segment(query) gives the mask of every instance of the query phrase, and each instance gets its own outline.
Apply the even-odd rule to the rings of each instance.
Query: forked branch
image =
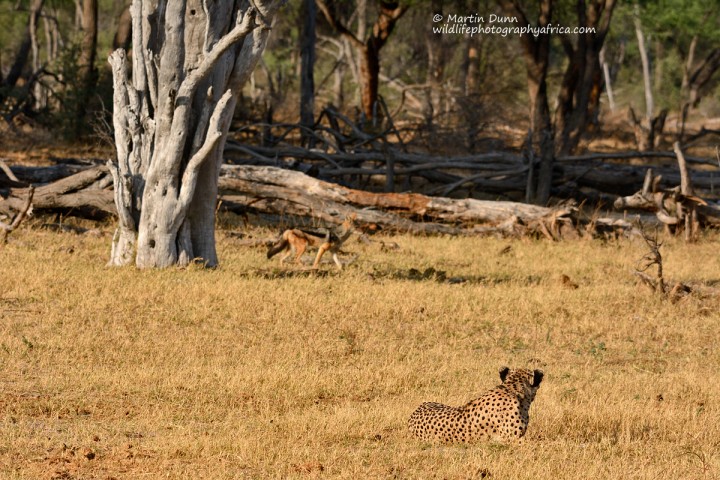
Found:
[[[663,260],[660,250],[662,243],[658,241],[658,232],[657,227],[653,236],[645,232],[640,222],[637,227],[643,239],[646,243],[650,251],[640,259],[634,273],[643,283],[647,285],[654,291],[674,303],[692,293],[693,289],[689,286],[677,281],[671,289],[663,276]],[[644,271],[650,269],[653,265],[657,266],[656,278],[653,278]]]
[[[635,270],[635,275],[639,277],[646,285],[650,286],[653,290],[662,294],[666,293],[665,282],[663,276],[663,261],[660,249],[662,246],[662,242],[658,241],[658,230],[656,229],[654,235],[649,235],[643,228],[640,222],[638,228],[643,239],[649,248],[649,252],[640,259]],[[657,272],[655,280],[645,272],[654,265],[657,265]]]
[[[19,212],[9,225],[2,222],[0,222],[0,247],[6,243],[8,235],[18,227],[27,215],[30,210],[35,189],[32,185],[28,188],[26,200]]]
[[[201,148],[196,152],[190,160],[183,174],[181,187],[178,199],[173,216],[174,228],[179,228],[183,220],[194,195],[198,179],[198,176],[201,165],[210,157],[212,152],[216,149],[222,137],[223,131],[223,126],[227,124],[230,113],[229,106],[234,103],[230,101],[232,97],[232,91],[228,90],[223,95],[217,104],[209,122],[209,127],[205,141]]]

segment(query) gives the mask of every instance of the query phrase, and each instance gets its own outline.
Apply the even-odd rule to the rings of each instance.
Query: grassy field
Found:
[[[154,271],[106,268],[110,228],[102,238],[23,229],[0,252],[0,479],[285,478],[699,479],[720,477],[720,299],[711,292],[720,281],[718,238],[709,237],[690,247],[671,238],[664,247],[666,277],[705,287],[706,292],[671,304],[638,285],[630,272],[647,249],[641,241],[551,243],[544,241],[483,238],[387,238],[400,246],[396,252],[352,242],[348,248],[361,256],[340,275],[326,265],[327,275],[279,276],[276,263],[265,260],[264,250],[244,247],[227,234],[220,232],[221,268]],[[432,400],[458,406],[499,383],[498,368],[503,365],[543,368],[546,375],[532,408],[526,444],[431,445],[413,439],[406,430],[407,417],[421,402]],[[441,281],[443,274],[417,275],[429,268],[466,282]],[[577,288],[561,280],[566,274]]]

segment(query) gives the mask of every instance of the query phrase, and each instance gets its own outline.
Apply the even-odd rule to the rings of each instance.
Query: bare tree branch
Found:
[[[0,247],[6,243],[8,235],[17,228],[26,216],[31,207],[35,189],[32,185],[28,189],[26,199],[24,204],[9,226],[3,222],[0,222]]]

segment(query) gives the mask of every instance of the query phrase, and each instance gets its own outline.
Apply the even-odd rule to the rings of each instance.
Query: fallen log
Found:
[[[527,224],[551,214],[553,209],[514,202],[501,202],[466,199],[459,200],[440,197],[430,197],[420,194],[374,193],[352,189],[313,178],[298,172],[270,167],[244,166],[223,166],[219,185],[222,196],[231,195],[252,209],[266,213],[306,216],[311,214],[331,223],[340,223],[348,215],[355,212],[360,223],[376,223],[393,230],[417,233],[453,233],[465,224],[477,225],[498,224],[511,218]]]
[[[13,166],[11,170],[16,177],[16,181],[28,184],[43,184],[53,182],[88,169],[93,164],[77,164],[64,163],[60,164],[47,166]]]
[[[90,218],[102,218],[116,214],[112,190],[107,188],[107,181],[108,173],[107,168],[103,165],[88,168],[68,177],[35,188],[32,204],[35,211],[71,211],[75,210],[83,216]],[[20,211],[28,194],[28,188],[11,188],[8,196],[0,201],[0,212],[7,214]]]
[[[659,188],[660,176],[654,174],[653,169],[648,169],[645,178],[642,189],[631,195],[618,197],[613,204],[616,210],[640,210],[653,212],[661,223],[670,226],[675,226],[684,221],[683,209],[696,213],[697,219],[701,224],[720,226],[720,208],[716,205],[709,202],[695,195],[682,193],[680,186],[663,189]]]
[[[533,232],[554,238],[562,236],[557,226],[563,222],[573,222],[571,210],[560,210],[513,202],[502,202],[425,196],[420,194],[374,193],[352,189],[316,179],[298,172],[271,167],[241,166],[223,166],[219,183],[221,200],[228,207],[243,211],[316,218],[328,224],[339,223],[351,214],[356,214],[359,224],[374,225],[389,231],[432,234],[487,233],[498,232],[508,234]],[[36,188],[33,203],[34,211],[62,211],[92,218],[105,217],[116,213],[107,167],[103,165],[92,167],[60,180]],[[0,212],[20,211],[28,189],[15,188],[10,190],[10,195],[0,202]]]
[[[391,231],[430,234],[459,234],[464,233],[517,235],[534,234],[557,240],[569,234],[602,233],[632,230],[630,223],[621,220],[605,219],[582,220],[574,207],[549,208],[515,202],[435,197],[412,193],[374,193],[350,188],[316,179],[300,172],[270,167],[224,165],[222,169],[219,183],[222,206],[232,211],[261,213],[315,218],[328,224],[341,223],[348,215],[355,214],[359,223]],[[36,188],[33,204],[35,212],[62,212],[90,218],[101,218],[116,214],[113,196],[111,177],[105,164],[88,168],[76,174]],[[27,189],[13,188],[5,199],[0,200],[0,212],[10,213],[20,211],[23,201],[27,196]]]

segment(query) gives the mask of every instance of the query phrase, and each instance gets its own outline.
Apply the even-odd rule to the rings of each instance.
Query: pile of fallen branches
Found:
[[[675,143],[674,148],[678,163],[680,181],[675,186],[663,188],[660,186],[663,176],[654,174],[653,169],[647,169],[642,189],[632,195],[617,198],[613,205],[617,209],[632,209],[653,212],[661,223],[669,231],[684,231],[686,241],[692,241],[696,239],[701,225],[720,225],[720,206],[697,195],[687,165],[687,161],[678,143]]]
[[[256,130],[264,132],[258,145],[229,140],[224,155],[233,164],[274,166],[301,171],[316,177],[358,189],[382,190],[386,192],[405,191],[420,191],[430,195],[459,196],[524,200],[531,155],[527,152],[492,152],[451,157],[413,152],[403,141],[403,136],[389,118],[386,126],[370,133],[333,109],[326,108],[312,129],[296,124],[258,124],[245,127],[244,132]],[[680,184],[680,173],[670,160],[675,160],[676,152],[630,152],[609,153],[595,152],[556,158],[553,176],[553,196],[595,203],[611,204],[617,195],[628,196],[642,187],[646,166],[629,164],[638,160],[653,161],[656,172],[669,184]],[[692,171],[697,192],[709,197],[715,195],[716,170],[707,169],[708,165],[717,166],[714,159],[686,156],[687,164],[704,167]]]
[[[222,167],[219,185],[221,207],[240,214],[253,213],[271,215],[275,217],[310,217],[327,224],[341,223],[346,217],[354,214],[359,224],[365,229],[428,234],[483,234],[496,233],[509,236],[534,234],[555,240],[569,236],[622,233],[633,228],[627,221],[604,218],[587,218],[572,204],[550,208],[514,202],[432,197],[418,194],[376,193],[353,189],[322,181],[299,172],[273,167],[227,165]],[[111,177],[105,165],[96,165],[59,180],[37,186],[32,204],[36,212],[45,213],[60,212],[84,217],[99,218],[115,215]],[[9,188],[6,198],[0,200],[0,212],[12,212],[21,210],[29,188]],[[37,179],[46,175],[43,167],[36,167]],[[34,176],[27,169],[26,178]]]
[[[429,234],[496,233],[507,235],[536,235],[555,240],[571,236],[623,234],[634,229],[631,223],[621,219],[587,215],[571,201],[550,209],[513,201],[490,201],[473,198],[472,191],[484,198],[523,198],[528,168],[525,156],[510,152],[499,152],[453,157],[439,157],[409,152],[391,121],[376,133],[369,133],[338,112],[327,108],[321,117],[329,126],[319,124],[311,129],[292,124],[268,125],[267,145],[257,146],[228,142],[226,155],[245,164],[223,166],[219,183],[221,208],[243,214],[248,213],[313,218],[327,224],[340,223],[348,215],[355,214],[359,222],[372,229]],[[557,158],[553,192],[557,197],[615,205],[619,209],[647,210],[655,214],[659,222],[671,226],[684,226],[689,239],[693,239],[701,225],[720,224],[720,209],[704,198],[714,191],[714,171],[707,169],[690,171],[689,164],[708,164],[709,160],[684,155],[677,144],[674,152],[630,152],[594,154]],[[74,165],[46,167],[13,167],[13,172],[0,173],[0,212],[9,215],[21,211],[31,183],[36,185],[32,207],[39,212],[59,212],[90,218],[102,218],[116,214],[110,174],[104,165]],[[419,177],[433,182],[428,195],[413,193],[395,193],[397,181],[408,182]],[[606,163],[640,157],[657,160],[675,158],[680,168],[665,164],[648,171],[642,166]],[[291,145],[290,136],[303,134],[305,146]],[[377,187],[378,177],[384,185],[385,193],[371,193],[368,187]],[[459,194],[461,189],[468,189],[462,199],[450,198],[451,194]]]

